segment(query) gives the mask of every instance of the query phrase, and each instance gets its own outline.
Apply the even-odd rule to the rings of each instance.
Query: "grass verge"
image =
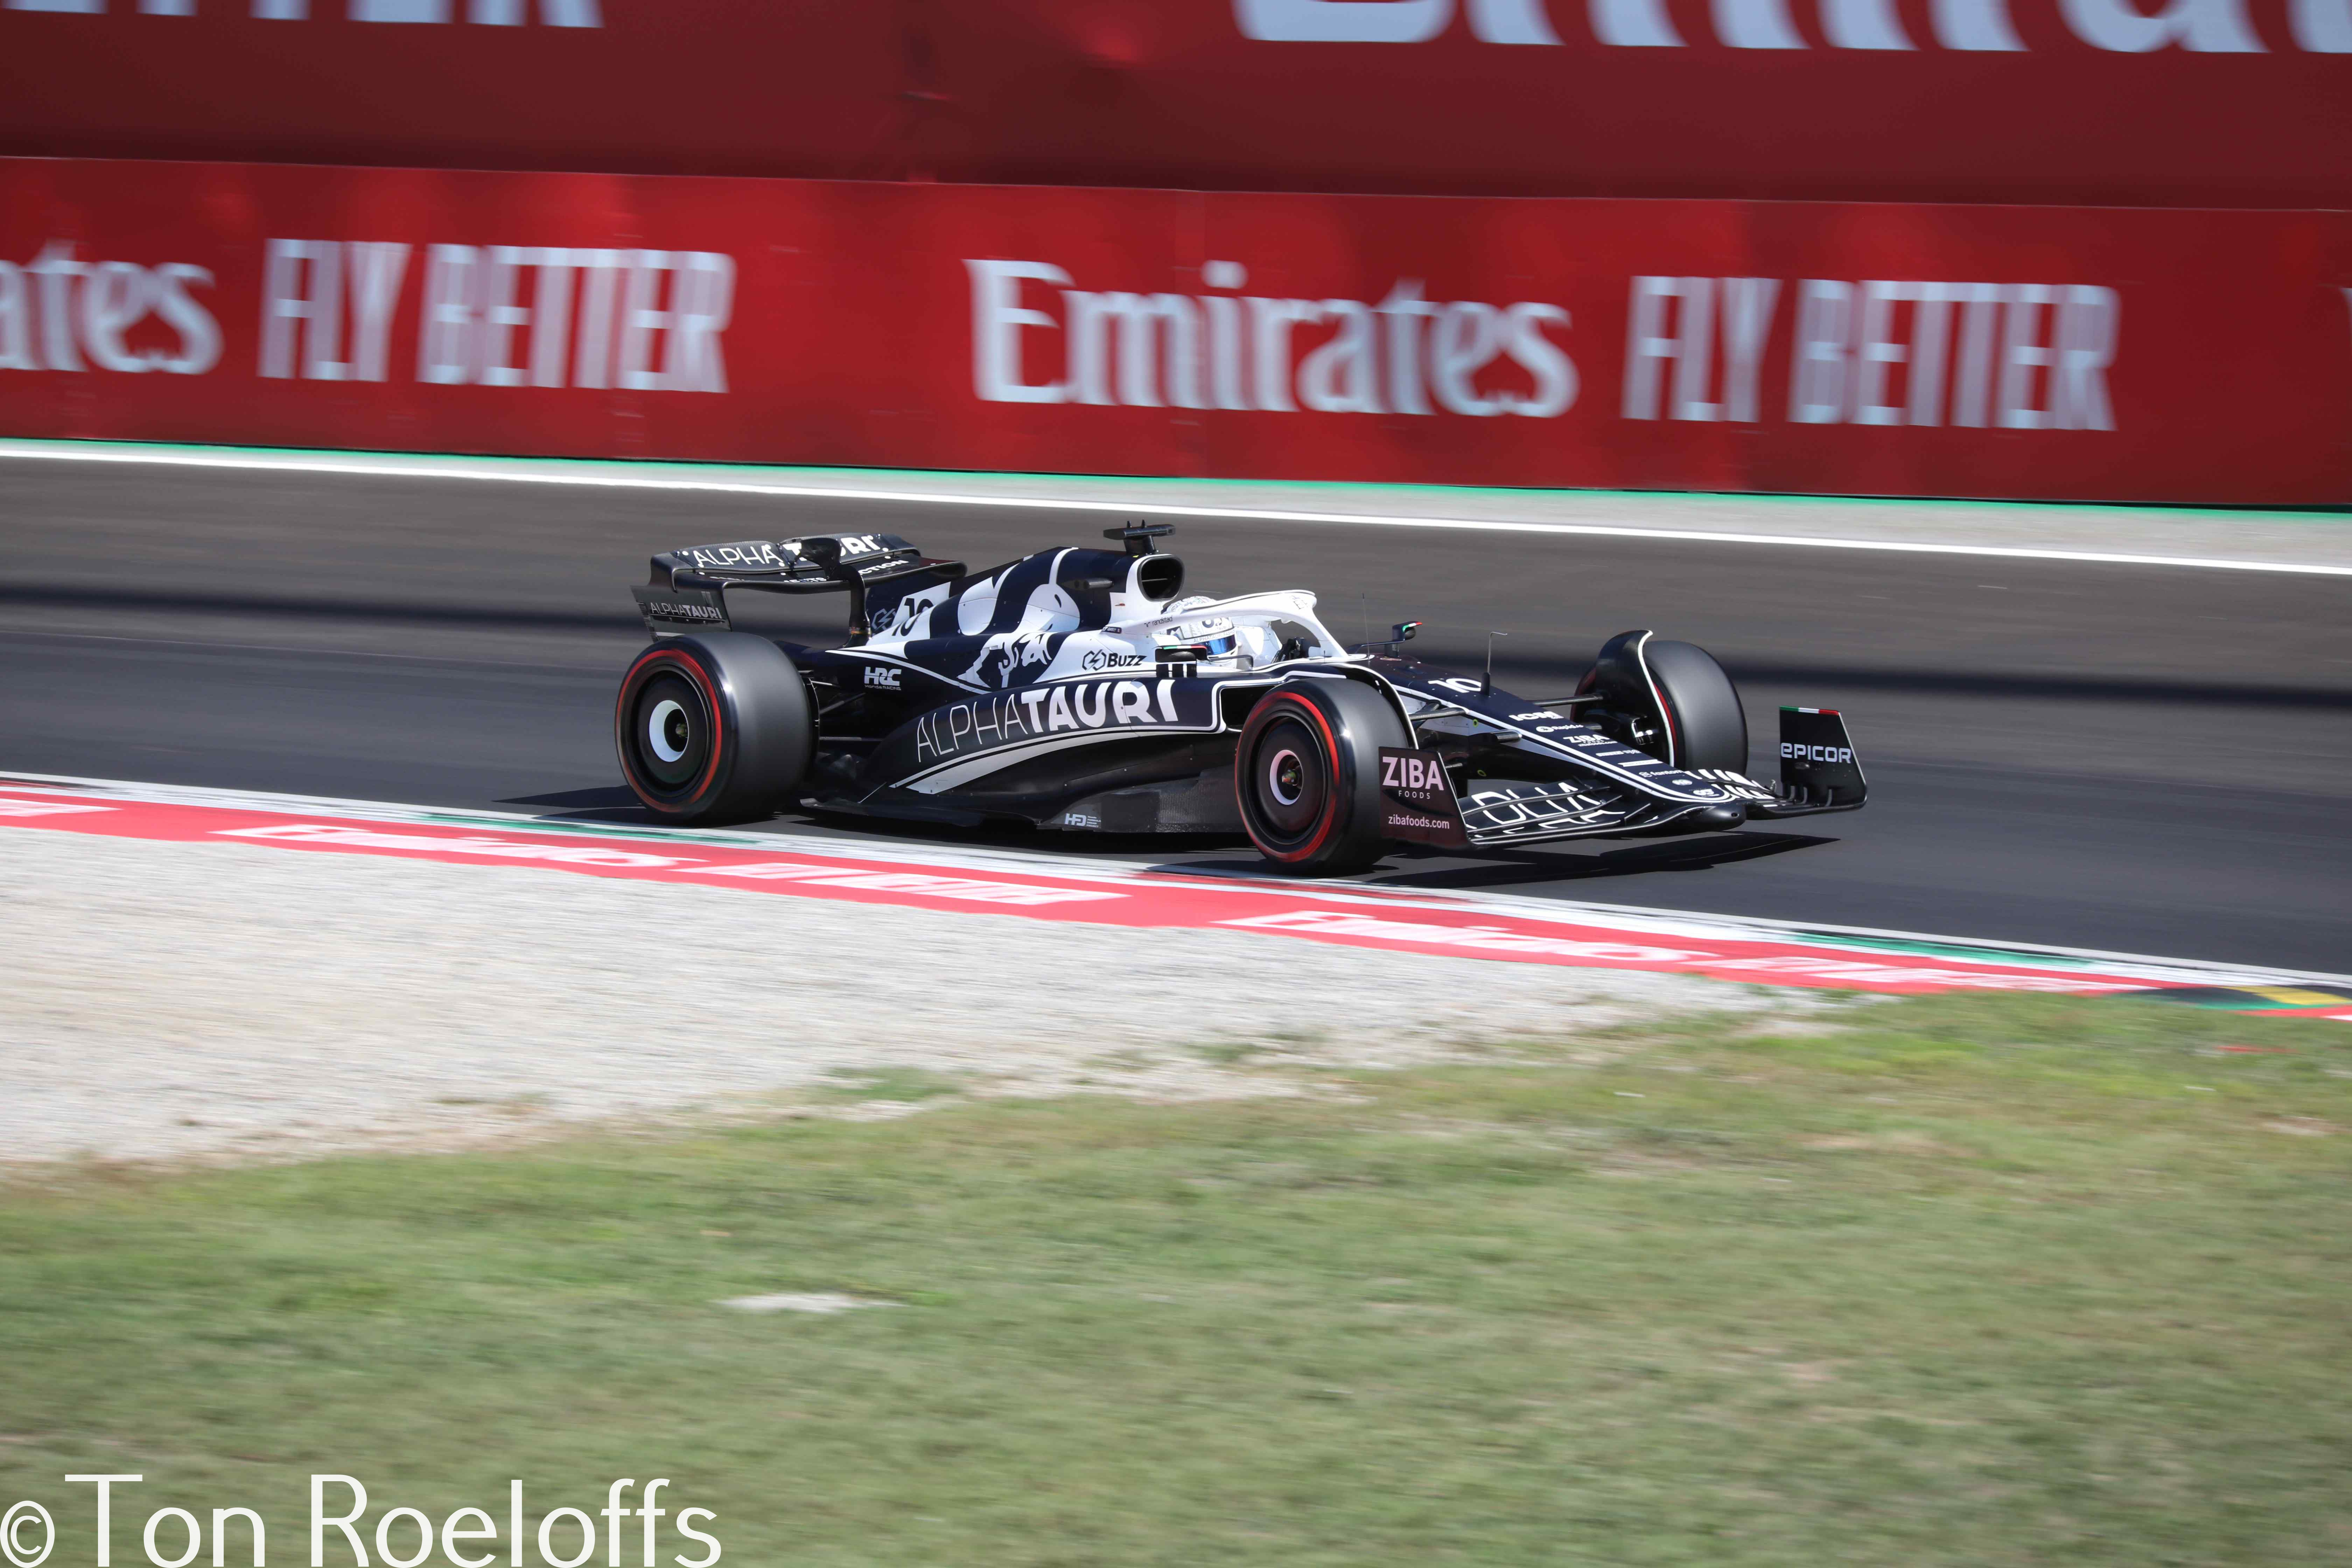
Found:
[[[352,1159],[231,1173],[80,1169],[0,1188],[0,1500],[39,1498],[59,1517],[58,1563],[92,1562],[88,1470],[143,1473],[116,1504],[115,1561],[140,1563],[138,1525],[153,1508],[253,1506],[270,1521],[272,1563],[306,1562],[307,1475],[331,1469],[365,1479],[376,1507],[505,1509],[509,1478],[524,1479],[531,1509],[598,1506],[612,1478],[666,1476],[737,1563],[2222,1563],[2351,1561],[2352,1030],[2139,1005],[1979,997],[1859,1006],[1838,1031],[1779,1035],[1705,1019],[1620,1037],[1611,1066],[1572,1066],[1529,1044],[1507,1066],[1332,1076],[1333,1094],[1169,1108],[1096,1099],[968,1104],[921,1084],[933,1110],[898,1121],[798,1121],[669,1138],[590,1138],[503,1154]],[[731,1313],[722,1298],[829,1291],[904,1304],[829,1317]]]

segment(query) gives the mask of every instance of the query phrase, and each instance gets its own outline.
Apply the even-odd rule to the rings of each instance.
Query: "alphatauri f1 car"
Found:
[[[1738,691],[1701,648],[1636,629],[1609,639],[1573,696],[1538,700],[1505,692],[1484,674],[1439,669],[1403,652],[1419,623],[1400,624],[1388,639],[1345,647],[1318,618],[1315,595],[1292,589],[1223,598],[1186,595],[1183,562],[1155,546],[1171,527],[1139,522],[1106,531],[1120,549],[1050,549],[978,573],[887,534],[835,534],[678,549],[654,556],[650,582],[633,590],[653,639],[622,679],[614,721],[620,761],[635,796],[663,819],[700,824],[758,820],[786,807],[971,826],[993,820],[1109,834],[1243,832],[1276,867],[1303,875],[1359,871],[1399,842],[1472,849],[1581,837],[1682,835],[1863,805],[1867,786],[1837,711],[1784,707],[1776,785],[1748,777],[1748,735]],[[838,647],[812,647],[731,629],[726,596],[746,591],[847,595],[847,635]]]

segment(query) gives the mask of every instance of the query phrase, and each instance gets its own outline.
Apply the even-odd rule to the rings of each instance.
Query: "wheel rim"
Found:
[[[691,726],[680,704],[674,700],[665,699],[653,706],[647,726],[647,743],[660,762],[673,764],[682,761],[691,739]]]
[[[631,762],[645,782],[656,794],[672,795],[688,791],[709,764],[712,727],[705,700],[695,684],[675,671],[663,671],[646,680],[634,698],[625,724]]]
[[[1305,723],[1287,716],[1267,726],[1255,749],[1252,772],[1257,812],[1269,837],[1281,843],[1296,843],[1313,834],[1328,810],[1331,773],[1323,748]]]
[[[1279,805],[1295,805],[1302,798],[1305,784],[1305,763],[1297,752],[1286,748],[1275,754],[1268,766],[1268,783],[1270,791]]]

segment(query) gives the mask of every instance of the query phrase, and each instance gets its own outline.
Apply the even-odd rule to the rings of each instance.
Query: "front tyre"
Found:
[[[1244,723],[1235,752],[1235,791],[1246,832],[1262,855],[1283,868],[1304,875],[1341,875],[1365,869],[1386,850],[1380,785],[1380,747],[1407,748],[1412,743],[1402,718],[1381,694],[1362,683],[1343,679],[1311,679],[1279,686],[1258,702]]]
[[[638,655],[622,681],[615,706],[615,742],[625,776],[636,798],[659,816],[682,824],[715,824],[765,819],[794,798],[814,753],[815,726],[808,689],[794,662],[772,641],[746,633],[715,632],[663,639]]]
[[[1664,709],[1669,743],[1664,760],[1674,766],[1746,773],[1750,744],[1743,708],[1733,681],[1711,656],[1693,643],[1654,639],[1643,649]]]
[[[1715,659],[1696,645],[1656,638],[1649,630],[1622,632],[1604,644],[1579,691],[1601,696],[1606,707],[1598,721],[1614,736],[1675,767],[1746,772],[1749,744],[1743,708],[1734,683]]]

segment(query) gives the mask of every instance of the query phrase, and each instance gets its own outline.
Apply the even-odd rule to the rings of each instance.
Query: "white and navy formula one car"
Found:
[[[1107,531],[1123,549],[1052,549],[977,574],[887,534],[844,534],[681,549],[654,556],[651,582],[633,591],[654,638],[620,683],[614,732],[626,781],[647,808],[677,823],[746,822],[799,803],[819,811],[968,826],[995,820],[1111,834],[1243,832],[1276,866],[1303,875],[1359,871],[1399,841],[1470,849],[1581,837],[1682,835],[1863,805],[1867,785],[1835,711],[1783,708],[1778,786],[1748,778],[1748,733],[1734,684],[1701,648],[1633,630],[1609,640],[1574,696],[1534,700],[1403,654],[1418,623],[1400,625],[1390,640],[1347,648],[1318,620],[1313,593],[1280,590],[1225,598],[1185,596],[1183,563],[1154,548],[1168,524],[1136,524]],[[809,647],[730,629],[729,592],[845,593],[849,629],[842,647]]]

